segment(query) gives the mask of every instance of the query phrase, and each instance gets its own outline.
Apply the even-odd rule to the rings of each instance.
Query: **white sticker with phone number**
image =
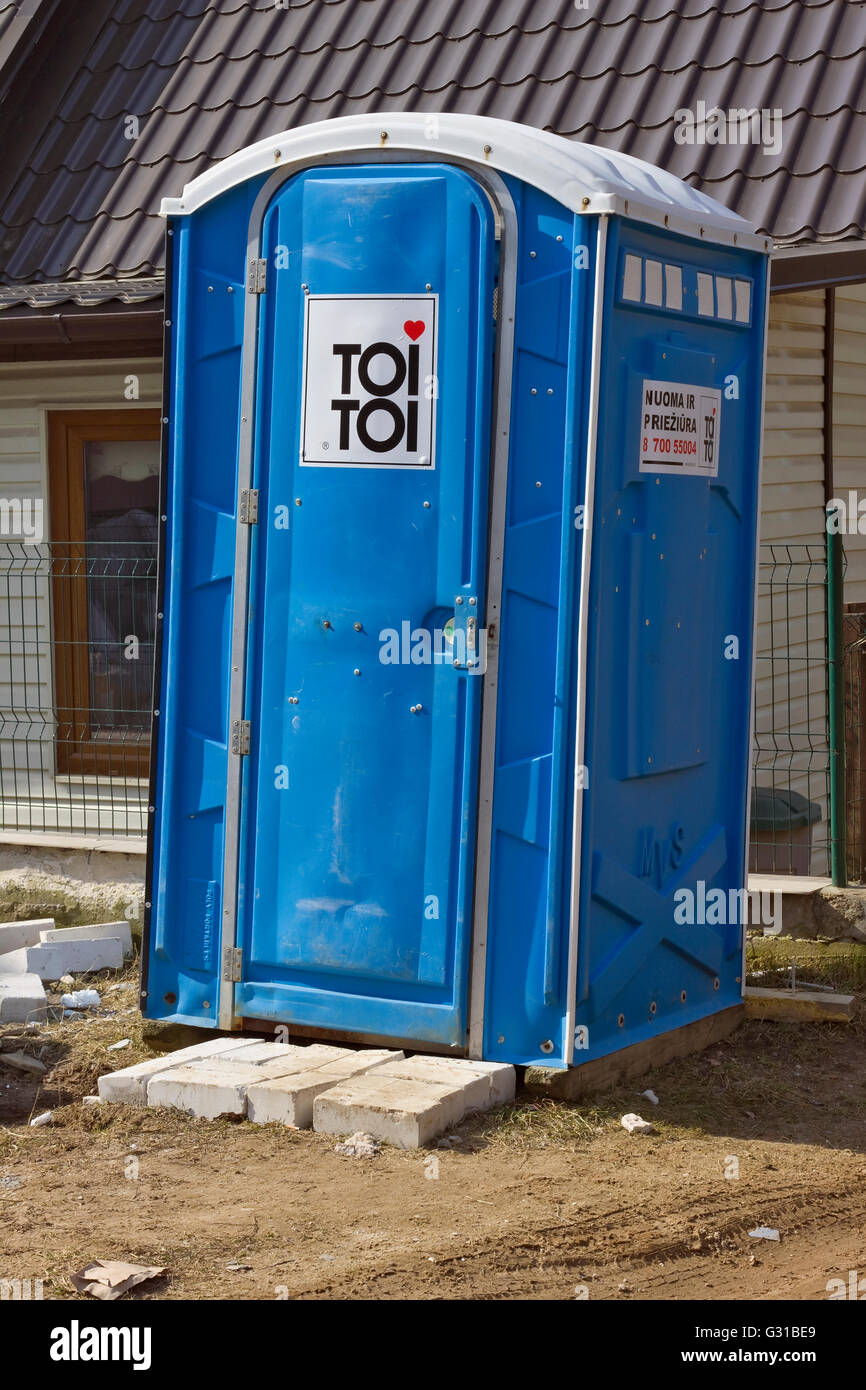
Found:
[[[721,404],[721,391],[713,388],[679,383],[644,380],[642,384],[641,405],[640,471],[716,477],[718,468]]]

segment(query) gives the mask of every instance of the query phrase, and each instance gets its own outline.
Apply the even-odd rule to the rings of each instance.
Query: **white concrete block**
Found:
[[[131,928],[128,921],[120,921],[111,923],[95,925],[43,930],[40,934],[40,942],[66,942],[74,940],[86,941],[107,938],[115,938],[120,940],[125,957],[132,956],[133,950]]]
[[[438,1083],[383,1076],[378,1068],[369,1074],[349,1080],[318,1095],[314,1102],[313,1129],[319,1132],[344,1135],[361,1131],[400,1148],[416,1148],[427,1144],[445,1130],[460,1122],[465,1112],[463,1088]]]
[[[4,971],[12,973],[35,973],[44,981],[56,981],[66,974],[79,974],[106,969],[120,969],[123,964],[123,949],[120,941],[116,937],[92,941],[48,942],[6,953],[2,958]]]
[[[147,1104],[147,1084],[152,1077],[180,1066],[202,1059],[214,1057],[230,1051],[235,1052],[255,1046],[255,1039],[245,1040],[234,1037],[216,1037],[161,1056],[152,1058],[100,1077],[98,1081],[98,1092],[101,1099],[110,1102],[143,1106]]]
[[[152,1077],[147,1086],[147,1103],[149,1107],[163,1106],[184,1111],[200,1118],[215,1118],[222,1115],[245,1115],[247,1087],[260,1077],[260,1069],[254,1066],[220,1064],[219,1057],[208,1061],[201,1061],[189,1065],[176,1067]]]
[[[498,1106],[508,1104],[514,1100],[516,1092],[516,1071],[513,1065],[497,1062],[469,1059],[459,1064],[471,1067],[477,1071],[489,1075],[494,1106]]]
[[[184,1065],[155,1075],[147,1083],[147,1106],[166,1106],[186,1111],[201,1118],[214,1118],[220,1115],[244,1115],[246,1111],[246,1096],[249,1085],[300,1072],[310,1065],[296,1054],[313,1050],[277,1044],[279,1055],[248,1064],[242,1057],[227,1054],[194,1060]],[[257,1056],[264,1045],[255,1042],[248,1052]],[[337,1050],[325,1047],[320,1051],[326,1054]]]
[[[464,1112],[490,1109],[494,1105],[489,1076],[469,1069],[462,1061],[430,1056],[413,1056],[412,1058],[388,1063],[380,1069],[380,1075],[420,1082],[430,1082],[461,1089],[464,1097]]]
[[[27,1022],[47,1019],[47,1001],[42,983],[35,974],[0,974],[0,1022]]]
[[[251,1046],[245,1047],[241,1053],[227,1053],[225,1060],[238,1060],[251,1065],[267,1064],[274,1061],[282,1063],[297,1063],[299,1069],[307,1070],[343,1057],[354,1055],[352,1049],[320,1044],[302,1045],[254,1040]]]
[[[43,931],[53,929],[55,925],[54,919],[38,919],[29,921],[0,923],[0,955],[39,943]]]
[[[404,1076],[408,1079],[426,1079],[448,1083],[452,1082],[459,1083],[462,1076],[467,1079],[481,1077],[486,1078],[489,1091],[489,1100],[481,1104],[467,1105],[467,1109],[487,1109],[509,1103],[514,1100],[516,1089],[516,1072],[513,1065],[468,1059],[416,1055],[398,1065],[405,1070],[396,1070],[391,1074]],[[472,1095],[483,1094],[476,1088]]]
[[[316,1096],[351,1077],[364,1074],[388,1062],[399,1061],[403,1056],[402,1052],[371,1049],[359,1052],[347,1051],[345,1056],[316,1067],[282,1077],[256,1083],[249,1087],[247,1094],[247,1118],[257,1124],[277,1123],[308,1129],[313,1123],[313,1104]]]

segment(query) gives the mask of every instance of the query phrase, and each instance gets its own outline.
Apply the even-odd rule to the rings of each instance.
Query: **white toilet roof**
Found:
[[[302,126],[262,140],[226,158],[185,186],[181,197],[162,199],[161,215],[175,217],[192,213],[230,188],[269,170],[311,164],[326,156],[373,151],[418,151],[485,167],[511,175],[546,192],[569,210],[586,215],[617,214],[716,243],[767,250],[769,240],[755,235],[753,225],[713,199],[661,169],[634,157],[515,123],[486,117],[447,113],[388,113],[343,117]]]

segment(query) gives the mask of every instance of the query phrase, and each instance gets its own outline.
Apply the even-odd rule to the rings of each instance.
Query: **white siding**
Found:
[[[825,291],[771,295],[769,327],[761,511],[761,559],[756,668],[756,732],[759,750],[757,783],[800,792],[821,806],[822,822],[815,829],[815,839],[826,838],[826,679],[824,661],[825,623],[823,590],[824,568],[824,353]],[[825,850],[813,854],[813,872],[825,872]]]
[[[833,381],[833,429],[834,495],[847,503],[849,490],[856,491],[860,500],[866,501],[866,283],[837,288],[835,295],[835,315]],[[866,603],[866,536],[858,531],[845,533],[844,542],[847,564],[845,580],[845,603]]]
[[[96,786],[83,778],[54,778],[53,674],[51,664],[49,578],[25,573],[17,560],[10,574],[11,547],[3,544],[9,533],[2,506],[19,498],[42,503],[46,539],[50,539],[47,487],[46,414],[51,409],[137,408],[159,406],[161,394],[161,364],[151,359],[112,362],[0,364],[0,716],[3,720],[0,735],[0,829],[77,830],[85,824],[93,830]],[[98,808],[98,828],[139,836],[145,829],[141,811],[134,806],[124,827],[118,814],[127,799],[119,792],[117,805]],[[130,375],[138,378],[138,400],[126,399]],[[23,624],[33,624],[23,645],[20,634]]]

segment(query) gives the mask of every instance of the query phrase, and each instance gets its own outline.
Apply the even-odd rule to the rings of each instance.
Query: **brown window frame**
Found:
[[[150,756],[149,737],[133,745],[123,739],[99,741],[94,739],[87,712],[92,709],[88,641],[88,612],[86,572],[70,577],[65,561],[85,560],[85,446],[92,442],[160,440],[160,416],[159,409],[137,407],[124,409],[54,410],[47,412],[48,475],[53,565],[53,633],[55,698],[58,724],[65,732],[56,741],[57,774],[127,778],[147,778]]]

